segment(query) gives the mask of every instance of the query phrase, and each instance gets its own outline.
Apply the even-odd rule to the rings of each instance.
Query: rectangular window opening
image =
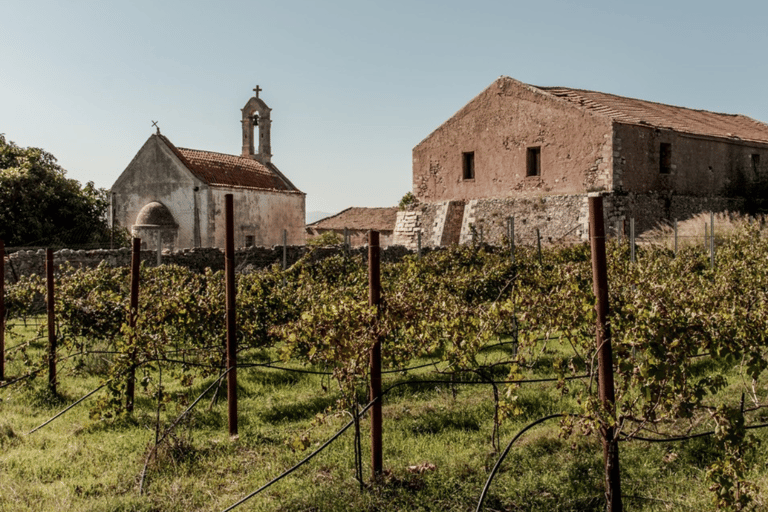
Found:
[[[254,238],[256,238],[252,235],[246,235],[245,238],[245,247],[252,247],[254,244]]]
[[[751,157],[752,170],[755,175],[757,175],[759,171],[760,161],[760,154],[752,154]]]
[[[475,178],[474,152],[463,152],[463,180],[471,180]]]
[[[541,176],[541,147],[528,147],[527,150],[527,169],[526,176]]]
[[[660,143],[659,160],[659,172],[662,174],[667,174],[671,173],[672,167],[671,143]]]

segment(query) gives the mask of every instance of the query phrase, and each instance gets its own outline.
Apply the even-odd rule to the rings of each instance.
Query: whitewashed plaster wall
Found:
[[[208,246],[224,247],[225,239],[225,195],[229,193],[233,194],[235,247],[246,247],[246,236],[252,236],[256,246],[269,246],[283,244],[283,230],[287,230],[287,244],[292,245],[303,245],[305,241],[305,195],[301,193],[284,194],[279,192],[221,187],[210,188],[213,206],[209,211],[209,220],[207,234]]]

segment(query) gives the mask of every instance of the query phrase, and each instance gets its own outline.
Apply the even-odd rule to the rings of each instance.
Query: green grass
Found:
[[[140,397],[134,416],[111,421],[95,421],[88,416],[96,395],[37,432],[28,432],[100,384],[101,376],[73,369],[99,366],[94,360],[79,366],[74,359],[60,368],[59,395],[49,395],[43,373],[34,381],[0,388],[0,511],[221,511],[293,466],[349,421],[348,413],[330,414],[319,424],[313,419],[334,407],[339,397],[328,377],[260,368],[239,369],[239,437],[231,440],[227,433],[226,400],[206,397],[160,449],[148,467],[143,494],[139,494],[140,475],[147,453],[154,443],[156,403],[151,397]],[[474,511],[485,481],[498,456],[492,442],[494,407],[492,388],[488,385],[453,386],[449,383],[396,387],[384,401],[384,474],[378,483],[370,483],[369,418],[361,421],[365,486],[355,480],[353,428],[303,467],[236,509],[246,511]],[[484,511],[603,511],[602,449],[596,435],[563,437],[556,419],[533,428],[513,446],[491,488]],[[707,438],[672,444],[625,443],[621,444],[622,486],[626,511],[711,510],[711,500],[704,477],[706,467],[717,455]],[[527,424],[548,414],[578,410],[573,397],[543,383],[521,386],[518,400],[523,412],[519,417],[505,420],[500,430],[501,448]],[[749,478],[762,487],[757,496],[757,510],[765,504],[768,479],[765,464],[758,462]],[[529,372],[538,378],[547,374],[555,353],[566,350],[549,340],[550,349]],[[212,381],[198,379],[189,390],[173,389],[191,401]],[[487,361],[509,357],[509,346],[502,346],[482,353]],[[160,415],[165,427],[184,407],[170,403]],[[32,361],[39,361],[45,343],[40,339],[28,348]],[[309,436],[309,450],[293,451],[291,443],[302,436]],[[18,357],[8,363],[8,377],[23,373]],[[407,379],[401,374],[386,374],[384,387]],[[741,389],[736,379],[724,395],[732,399]],[[502,379],[508,367],[501,367],[493,377]],[[713,370],[702,361],[701,373]],[[21,336],[34,335],[30,327]]]

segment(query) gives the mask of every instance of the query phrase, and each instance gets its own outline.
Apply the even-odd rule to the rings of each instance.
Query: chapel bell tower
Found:
[[[242,132],[243,134],[242,157],[254,159],[263,164],[271,163],[271,144],[270,133],[271,121],[270,114],[271,110],[258,95],[262,90],[258,85],[254,89],[255,95],[249,99],[245,106],[241,109],[242,113]],[[258,153],[255,153],[254,127],[258,126]]]

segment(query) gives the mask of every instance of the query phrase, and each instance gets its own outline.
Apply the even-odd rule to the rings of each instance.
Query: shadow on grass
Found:
[[[481,419],[480,414],[476,411],[460,410],[462,411],[430,411],[413,418],[402,420],[403,428],[416,435],[434,434],[451,430],[466,431],[479,431],[481,427]]]
[[[251,384],[268,387],[293,386],[310,378],[313,375],[305,373],[264,367],[248,367],[238,369],[238,378]]]
[[[262,411],[256,412],[256,416],[263,421],[270,423],[294,422],[313,418],[316,414],[320,413],[336,403],[336,396],[318,396],[303,401],[287,403],[278,403],[273,405]]]

